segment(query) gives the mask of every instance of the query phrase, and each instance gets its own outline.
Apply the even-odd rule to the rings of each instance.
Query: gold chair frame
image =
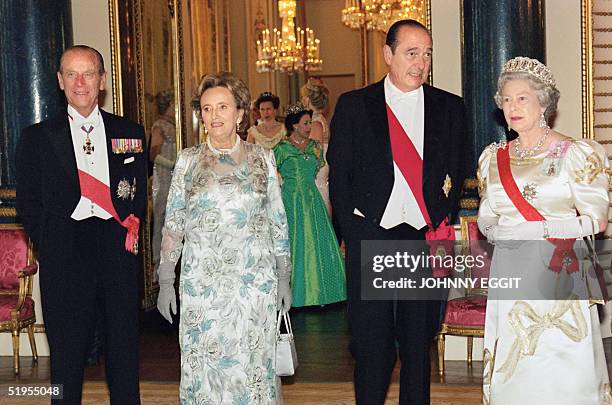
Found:
[[[12,337],[13,359],[13,367],[15,375],[19,375],[20,361],[20,333],[26,327],[28,335],[34,363],[37,363],[38,357],[34,333],[34,325],[36,321],[35,310],[32,311],[32,315],[24,319],[20,319],[20,314],[24,307],[27,298],[32,296],[33,284],[33,278],[39,268],[34,257],[32,241],[28,239],[28,244],[27,263],[25,268],[19,271],[18,276],[19,281],[18,298],[16,306],[11,311],[11,319],[7,321],[0,321],[0,332],[11,332]],[[20,225],[0,225],[0,230],[23,230]],[[15,295],[15,291],[0,290],[0,295]]]
[[[473,341],[474,337],[484,338],[484,327],[459,327],[446,324],[443,322],[437,336],[438,369],[440,377],[444,375],[445,336],[447,335],[467,337],[467,359],[468,367],[472,367]],[[477,221],[478,216],[464,216],[460,218],[460,234],[461,240],[468,241],[469,237],[468,224]],[[467,292],[467,296],[486,296],[486,290],[480,289],[474,289]],[[468,251],[464,253],[469,254],[470,245],[466,243],[465,247]],[[470,273],[470,268],[466,270]]]

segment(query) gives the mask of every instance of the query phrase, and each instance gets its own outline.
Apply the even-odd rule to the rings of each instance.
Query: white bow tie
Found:
[[[418,92],[416,91],[409,91],[411,92],[401,93],[394,93],[391,97],[391,102],[394,103],[400,102],[406,100],[417,100],[418,98]]]
[[[85,127],[86,128],[93,127],[97,127],[99,123],[99,114],[98,114],[85,118],[84,118],[78,115],[74,116],[72,116],[71,122],[74,127],[77,128]]]

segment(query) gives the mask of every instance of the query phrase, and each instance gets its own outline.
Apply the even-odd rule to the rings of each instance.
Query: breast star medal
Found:
[[[447,173],[446,175],[442,189],[444,193],[447,199],[452,188],[452,182],[450,177]]]
[[[132,185],[128,179],[122,179],[118,184],[116,192],[117,197],[126,200],[128,199],[133,200],[135,196],[136,188],[136,180],[134,177]]]
[[[522,196],[529,202],[533,202],[533,200],[537,198],[537,191],[536,184],[534,183],[527,183],[524,187],[522,192]]]

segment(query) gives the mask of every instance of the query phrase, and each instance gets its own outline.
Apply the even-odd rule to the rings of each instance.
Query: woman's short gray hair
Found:
[[[544,115],[547,121],[556,113],[558,101],[560,97],[560,92],[554,87],[545,83],[533,75],[527,72],[522,71],[518,72],[507,72],[501,74],[498,80],[496,93],[494,98],[498,108],[502,109],[502,90],[507,83],[514,80],[526,80],[529,85],[537,95],[539,103],[545,110]]]
[[[240,120],[239,131],[249,126],[250,98],[250,94],[247,86],[241,79],[229,72],[220,72],[216,74],[207,74],[203,76],[197,89],[196,94],[192,101],[192,106],[198,118],[201,119],[201,108],[200,101],[203,94],[206,90],[217,87],[223,87],[227,89],[231,92],[235,99],[237,108],[244,110]]]

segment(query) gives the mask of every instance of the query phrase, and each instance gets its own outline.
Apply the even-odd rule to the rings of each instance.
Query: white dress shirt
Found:
[[[104,124],[97,105],[88,117],[83,117],[69,104],[68,109],[69,121],[74,152],[78,169],[92,176],[108,186],[110,185],[109,167],[107,153],[106,137]],[[112,215],[86,197],[81,196],[79,201],[71,216],[74,220],[81,220],[92,217],[98,217],[104,219],[110,219]],[[86,133],[81,128],[83,125],[86,129],[93,125],[93,129],[89,134],[90,141],[94,149],[91,154],[87,154],[83,148],[86,141]]]
[[[385,100],[415,147],[421,158],[423,158],[424,136],[424,98],[422,86],[415,90],[404,93],[393,84],[387,75],[384,81]],[[413,193],[399,168],[394,161],[394,185],[382,218],[379,225],[387,230],[405,222],[416,229],[420,229],[427,225],[423,215],[418,205]]]

